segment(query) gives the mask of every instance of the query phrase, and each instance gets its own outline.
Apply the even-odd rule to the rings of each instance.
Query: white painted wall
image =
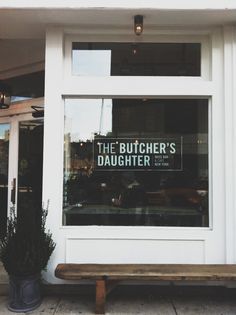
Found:
[[[150,27],[158,29],[164,26],[175,26],[195,25],[199,30],[202,26],[211,25],[222,25],[236,22],[236,4],[235,0],[177,0],[135,0],[131,1],[121,0],[73,0],[61,1],[45,0],[39,1],[23,0],[19,1],[15,0],[2,0],[0,3],[0,38],[44,38],[45,32],[48,25],[61,25],[79,28],[86,25],[86,27],[95,30],[99,27],[103,26],[107,29],[119,28],[121,32],[129,33],[133,32],[133,18],[135,14],[142,14],[144,17],[145,30]]]
[[[69,75],[70,63],[68,59],[70,55],[69,45],[72,39],[66,41],[66,49],[64,50],[65,38],[68,38],[61,28],[49,28],[47,35],[46,74],[46,96],[44,171],[44,201],[50,200],[50,208],[48,220],[48,225],[57,243],[57,247],[49,264],[46,279],[51,282],[57,282],[53,275],[58,262],[107,262],[116,263],[120,262],[163,263],[236,263],[235,250],[236,245],[234,227],[236,222],[234,213],[235,203],[235,184],[232,170],[234,166],[235,146],[235,134],[234,130],[235,120],[234,100],[235,72],[235,27],[226,28],[203,32],[203,37],[209,35],[211,39],[208,48],[211,53],[203,56],[212,56],[212,74],[209,68],[202,78],[138,78],[126,79],[112,78],[74,78]],[[64,121],[63,96],[77,96],[86,95],[95,97],[102,95],[140,95],[159,96],[212,96],[211,114],[212,120],[211,146],[212,158],[210,167],[212,176],[211,213],[211,228],[206,228],[128,227],[62,227],[62,189],[63,167],[63,131]],[[192,30],[188,30],[187,34],[182,35],[186,41],[193,40],[197,33],[193,30],[193,35],[188,37]],[[115,36],[95,36],[100,40],[111,40]],[[164,30],[164,38],[171,36],[172,30]],[[80,39],[86,40],[86,35],[73,35]],[[206,59],[202,65],[207,65]],[[57,132],[52,132],[52,126]],[[175,40],[177,31],[175,29]]]
[[[235,138],[236,112],[234,108],[236,78],[236,34],[235,27],[196,27],[192,29],[185,26],[194,23],[200,23],[199,19],[205,23],[226,23],[234,20],[236,13],[236,0],[202,0],[194,1],[184,0],[180,1],[172,0],[102,1],[73,0],[63,1],[30,1],[2,0],[0,6],[0,17],[4,17],[6,22],[12,23],[11,28],[0,28],[0,37],[5,38],[36,35],[42,37],[47,24],[64,23],[67,28],[49,27],[47,31],[46,48],[45,130],[44,147],[44,169],[43,196],[44,202],[50,201],[48,225],[58,245],[49,263],[46,279],[50,282],[60,282],[53,277],[56,265],[60,262],[133,262],[190,263],[194,262],[211,263],[236,263],[236,253],[235,228],[236,224],[235,207],[236,195],[234,162],[236,151]],[[111,96],[128,96],[132,95],[181,97],[186,96],[206,96],[211,98],[210,144],[211,158],[210,164],[211,182],[211,196],[210,200],[211,216],[211,228],[143,227],[102,227],[96,226],[62,227],[63,148],[64,105],[63,96],[81,96],[98,97],[102,95]],[[73,78],[67,73],[70,68],[69,53],[64,45],[68,33],[73,33],[79,39],[91,39],[96,24],[97,40],[100,32],[101,40],[114,40],[114,34],[109,37],[108,32],[117,32],[117,39],[122,41],[127,34],[126,40],[133,39],[132,19],[135,12],[150,14],[150,20],[144,20],[149,27],[140,40],[146,40],[146,34],[155,41],[159,35],[163,37],[179,33],[184,36],[209,35],[210,67],[203,78],[136,78],[131,80],[127,78]],[[25,44],[12,52],[13,63],[2,61],[7,57],[7,50],[0,50],[0,68],[8,71],[8,67],[23,66],[40,60],[43,52],[41,48],[32,55],[31,45]],[[159,23],[176,23],[182,27],[170,28],[153,24],[161,12]],[[94,24],[90,27],[78,27],[78,11],[83,25]],[[66,10],[44,10],[48,8],[66,8]],[[117,21],[122,21],[121,25],[114,27]],[[187,9],[190,14],[179,11]],[[76,25],[67,26],[75,20]],[[114,28],[107,28],[112,22]],[[0,25],[5,21],[0,18]],[[35,8],[30,12],[29,8]]]
[[[149,8],[170,9],[174,9],[178,10],[183,9],[203,9],[207,10],[212,9],[236,9],[236,5],[234,0],[190,0],[192,1],[186,0],[144,0],[146,1],[140,0],[131,1],[123,0],[67,0],[66,2],[62,0],[39,0],[35,1],[29,0],[2,0],[0,7],[5,8],[120,8]]]
[[[71,76],[70,53],[71,40],[92,39],[91,34],[81,34],[75,35],[71,38],[60,28],[49,28],[47,33],[46,56],[46,84],[45,107],[44,180],[43,197],[44,201],[50,200],[50,206],[48,220],[48,225],[57,243],[57,247],[49,263],[46,279],[51,282],[60,282],[53,277],[56,265],[61,262],[100,263],[136,262],[153,263],[236,263],[236,258],[234,252],[235,244],[233,218],[233,206],[235,197],[233,176],[231,170],[234,158],[230,144],[233,140],[233,109],[232,102],[233,84],[227,86],[227,81],[232,79],[230,69],[233,61],[232,47],[233,43],[232,30],[219,28],[202,32],[203,38],[209,38],[208,45],[203,55],[203,67],[207,67],[209,71],[203,71],[202,78],[182,78],[154,77],[118,78],[114,77],[106,78],[83,78]],[[116,96],[120,95],[129,96],[133,95],[179,97],[189,96],[196,97],[201,96],[210,97],[209,145],[210,155],[210,228],[150,227],[68,226],[62,226],[63,152],[64,104],[63,97],[71,96],[76,97],[98,97],[102,95]],[[126,37],[118,35],[104,35],[96,35],[96,40],[103,41],[115,40],[120,41],[129,40],[132,35]],[[162,40],[173,34],[171,29],[166,28],[155,35],[146,35],[144,40],[157,40],[163,31]],[[186,41],[194,39],[198,32],[196,28],[192,30],[188,28],[179,32]],[[175,29],[175,40],[179,31]],[[52,126],[56,132],[52,132]],[[231,188],[226,192],[227,187]]]

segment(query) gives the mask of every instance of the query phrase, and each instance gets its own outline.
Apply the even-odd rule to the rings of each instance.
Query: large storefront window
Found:
[[[64,175],[63,208],[63,225],[108,225],[131,226],[192,226],[203,227],[209,225],[208,193],[208,100],[204,99],[65,99]]]
[[[84,76],[201,76],[201,43],[80,43],[74,42],[72,45],[72,71],[73,75]]]

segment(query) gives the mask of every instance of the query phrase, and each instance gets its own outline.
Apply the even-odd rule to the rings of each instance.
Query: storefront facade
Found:
[[[54,277],[55,266],[60,262],[101,263],[236,263],[235,208],[235,142],[234,129],[236,118],[234,107],[235,87],[236,28],[234,24],[236,9],[231,2],[212,5],[208,9],[199,3],[192,7],[183,0],[177,8],[173,1],[148,1],[126,6],[115,0],[113,4],[86,4],[81,1],[72,2],[66,9],[60,1],[54,6],[48,0],[44,8],[23,6],[16,11],[12,0],[12,7],[3,8],[1,14],[13,19],[18,14],[15,27],[3,30],[1,36],[7,40],[25,37],[29,40],[37,36],[45,50],[45,61],[35,53],[39,51],[36,43],[29,63],[24,62],[21,75],[45,71],[45,86],[44,99],[38,89],[34,100],[23,100],[0,112],[0,121],[3,141],[9,145],[4,147],[5,164],[1,167],[9,170],[5,189],[5,203],[9,209],[13,203],[12,192],[16,191],[16,207],[24,197],[24,185],[30,187],[34,199],[42,192],[43,203],[49,202],[48,226],[54,237],[57,246],[44,277],[51,283],[59,282]],[[37,144],[38,151],[28,148],[29,155],[34,151],[34,170],[39,170],[43,160],[43,183],[41,188],[33,186],[34,180],[25,185],[27,164],[24,145],[28,133],[20,132],[25,128],[30,132],[31,142]],[[143,32],[140,36],[134,33],[134,15],[143,15]],[[6,81],[16,77],[17,65],[12,71],[10,66],[1,73],[1,79]],[[32,118],[32,105],[44,106],[44,117]],[[42,132],[44,124],[44,143],[41,160],[39,150]],[[40,180],[40,175],[36,172],[29,176]]]

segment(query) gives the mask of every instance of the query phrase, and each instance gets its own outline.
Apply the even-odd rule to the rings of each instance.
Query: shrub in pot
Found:
[[[45,269],[49,259],[55,247],[55,245],[50,232],[46,230],[45,224],[48,211],[48,206],[47,209],[40,209],[31,221],[25,220],[17,220],[17,216],[13,207],[8,219],[6,236],[0,240],[0,258],[9,276],[10,291],[9,292],[9,301],[8,306],[9,310],[16,312],[25,312],[30,311],[36,308],[41,304],[40,279],[41,271]]]

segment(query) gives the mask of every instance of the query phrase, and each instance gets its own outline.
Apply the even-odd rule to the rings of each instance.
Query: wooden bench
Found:
[[[105,314],[105,302],[107,294],[121,281],[125,280],[166,281],[236,281],[236,265],[201,265],[197,264],[192,265],[168,264],[169,265],[161,264],[59,264],[55,271],[55,276],[61,279],[68,280],[96,280],[96,303],[95,314]]]

